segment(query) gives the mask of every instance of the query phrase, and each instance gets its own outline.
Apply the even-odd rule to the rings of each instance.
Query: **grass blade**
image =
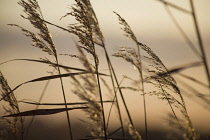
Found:
[[[166,75],[170,74],[174,74],[179,72],[188,68],[194,67],[202,65],[202,62],[193,62],[193,63],[185,65],[186,66],[181,66],[174,68],[171,69],[167,71],[162,73],[158,73],[157,75],[150,76],[149,78],[153,78],[166,76]],[[146,79],[148,80],[148,78]]]
[[[15,61],[20,61],[18,60],[22,61],[26,61],[35,62],[47,64],[52,65],[57,67],[58,66],[61,68],[69,69],[73,70],[82,71],[87,71],[84,69],[72,67],[67,66],[58,64],[48,61],[41,60],[31,59],[13,59],[11,60],[10,60],[0,63],[0,65],[4,64],[8,62]]]
[[[42,81],[53,79],[56,79],[62,77],[66,77],[78,75],[90,73],[91,72],[86,71],[84,72],[70,73],[62,74],[58,75],[48,76],[37,78],[26,82],[22,83],[14,88],[14,89],[9,92],[3,96],[0,100],[0,101],[4,99],[14,91],[21,86],[28,83]]]
[[[209,85],[207,85],[201,81],[198,80],[190,76],[180,73],[179,74],[179,75],[194,82],[204,87],[209,88],[210,88]]]
[[[48,109],[41,109],[33,110],[22,112],[15,114],[14,114],[3,116],[1,117],[15,117],[24,116],[28,116],[43,115],[48,115],[55,114],[70,110],[81,109],[85,109],[89,107],[77,107],[75,108],[64,108]]]
[[[28,104],[39,105],[66,105],[63,103],[42,103],[32,102],[22,101],[18,101],[20,102]],[[84,105],[89,103],[87,102],[80,102],[76,103],[67,103],[67,105]],[[113,101],[103,101],[103,103],[111,103],[115,101]],[[100,103],[100,101],[97,102]]]
[[[73,76],[77,75],[91,73],[87,71],[86,72],[82,72],[72,73],[61,74],[49,76],[42,77],[31,80],[25,83],[34,82],[43,81],[47,80],[56,79],[62,77],[66,77]]]
[[[57,64],[49,61],[40,60],[32,59],[13,59],[11,60],[10,60],[0,63],[0,65],[13,61],[19,61],[17,60],[26,61],[35,62],[47,64],[52,65],[56,67],[60,67],[61,68],[75,70],[83,72],[88,72],[84,69],[78,68],[66,66],[66,65]],[[110,75],[108,75],[103,73],[99,73],[99,75],[108,76]]]

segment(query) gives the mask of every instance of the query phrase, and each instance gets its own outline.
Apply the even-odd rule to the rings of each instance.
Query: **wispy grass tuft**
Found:
[[[42,14],[41,9],[37,1],[35,0],[30,0],[24,1],[26,0],[21,0],[17,3],[25,9],[23,10],[26,15],[20,15],[25,19],[26,19],[39,31],[38,33],[34,33],[23,28],[17,25],[13,24],[10,25],[20,27],[21,29],[25,35],[31,38],[34,44],[33,46],[40,48],[44,51],[51,55],[53,55],[56,61],[57,65],[59,64],[58,58],[57,51],[55,46],[51,35],[47,25],[44,21],[44,18]],[[62,92],[65,104],[65,108],[67,109],[68,108],[66,104],[66,97],[63,84],[63,81],[61,77],[59,77],[61,85]],[[70,117],[67,110],[66,111],[66,112],[68,123],[70,138],[72,140],[73,138],[71,128]],[[59,75],[61,75],[61,72],[59,66],[57,67]]]
[[[177,27],[194,52],[202,59],[202,62],[196,62],[177,67],[171,69],[167,69],[160,57],[156,55],[150,47],[144,44],[139,41],[129,25],[118,13],[114,12],[117,16],[120,24],[125,36],[135,43],[135,46],[131,48],[127,47],[121,47],[119,51],[112,55],[116,57],[121,58],[133,66],[137,73],[137,80],[124,76],[121,82],[118,82],[117,73],[112,65],[110,57],[107,51],[104,37],[100,28],[99,23],[90,0],[75,0],[75,4],[70,7],[71,11],[62,17],[71,16],[76,20],[76,23],[70,23],[68,27],[64,28],[45,20],[42,14],[40,6],[36,0],[19,0],[18,4],[22,7],[25,15],[20,15],[28,21],[36,29],[33,32],[18,25],[14,24],[8,24],[8,25],[19,28],[25,36],[31,38],[33,46],[40,49],[50,55],[54,57],[54,61],[47,58],[35,59],[14,59],[0,63],[0,65],[14,61],[25,61],[38,63],[48,65],[56,70],[58,74],[53,74],[49,76],[43,76],[21,83],[12,90],[1,72],[0,73],[0,101],[3,100],[9,104],[8,107],[4,107],[5,113],[2,117],[6,123],[10,126],[9,130],[12,130],[14,140],[18,139],[19,127],[21,125],[22,140],[28,135],[24,135],[24,125],[23,116],[51,115],[63,112],[66,112],[69,130],[70,140],[74,139],[72,132],[72,126],[68,110],[83,110],[87,116],[87,121],[81,119],[88,128],[89,132],[88,136],[82,136],[85,140],[89,139],[106,140],[126,140],[130,139],[139,140],[149,140],[148,133],[147,109],[146,96],[155,96],[160,100],[167,103],[171,111],[167,117],[170,126],[181,130],[184,140],[198,140],[199,136],[195,130],[188,114],[186,104],[180,88],[172,75],[177,74],[185,78],[206,88],[210,87],[199,80],[187,75],[178,73],[183,70],[204,64],[208,80],[210,80],[207,62],[195,14],[194,6],[192,0],[190,2],[192,10],[189,11],[172,3],[162,0],[158,0],[166,5],[188,14],[192,15],[201,51],[201,53],[199,53],[176,21],[172,14],[168,11]],[[64,102],[62,103],[40,103],[41,99],[37,102],[25,100],[17,101],[13,92],[23,85],[44,81],[54,80],[59,79]],[[137,124],[133,122],[131,115],[122,91],[125,89],[140,93],[143,100],[142,102],[144,110],[142,114],[144,117],[145,136],[141,136],[136,128]],[[75,43],[79,53],[78,55],[65,53],[59,55],[58,52],[47,24],[51,25],[64,31],[75,35],[79,42]],[[70,78],[73,88],[69,94],[74,94],[80,99],[76,102],[67,102],[63,81],[63,77]],[[190,96],[198,97],[205,105],[209,105],[209,97],[187,84],[181,81],[184,88],[192,92]],[[99,66],[101,65],[100,58],[97,54],[97,47],[101,47],[104,51],[106,59],[108,65],[109,75],[104,73],[99,72]],[[59,57],[61,55],[68,56],[71,58],[78,59],[84,68],[78,68],[73,66],[61,65]],[[112,109],[116,104],[120,125],[110,132]],[[31,110],[20,112],[19,103],[29,104],[37,106],[35,110]],[[38,109],[38,105],[47,106],[65,106],[65,108],[42,109]],[[112,103],[108,114],[106,116],[104,107],[105,103]],[[102,86],[104,86],[108,92],[108,97],[112,97],[110,101],[104,100],[105,95]],[[124,107],[129,120],[126,125],[123,116],[122,107]],[[125,79],[131,80],[133,85],[120,86]],[[155,87],[147,93],[146,85]],[[2,135],[10,135],[5,131],[0,131],[0,140]],[[61,73],[62,68],[67,73]],[[106,76],[107,79],[103,79],[102,76]],[[113,88],[109,87],[111,83]],[[119,137],[114,136],[116,133]]]
[[[13,120],[5,119],[7,124],[8,124],[9,127],[10,125],[10,130],[12,130],[13,136],[13,138],[14,140],[18,138],[18,124],[20,121],[21,127],[21,134],[22,140],[24,139],[24,120],[22,116],[16,118],[12,118],[12,119]],[[4,99],[5,102],[9,103],[9,107],[4,106],[5,114],[9,114],[9,115],[13,114],[20,113],[20,111],[19,107],[18,102],[13,92],[10,95],[5,98]],[[0,94],[3,98],[6,94],[7,96],[7,93],[11,91],[11,89],[9,85],[1,72],[0,70],[0,92],[1,92]]]
[[[128,24],[118,13],[114,12],[118,17],[119,21],[119,22],[122,26],[121,30],[122,29],[125,33],[125,37],[126,36],[132,40],[136,44],[137,50],[129,48],[121,48],[121,50],[117,53],[114,54],[115,57],[120,57],[127,61],[127,62],[132,64],[138,70],[139,76],[140,85],[139,86],[143,96],[144,115],[145,129],[145,135],[146,133],[145,139],[147,140],[148,138],[148,129],[147,118],[146,105],[146,101],[144,88],[143,75],[142,71],[143,71],[141,59],[140,48],[140,46],[137,39],[135,35],[131,29],[131,28]],[[135,128],[134,126],[135,125],[131,124],[129,125],[133,125],[132,127]],[[134,132],[137,133],[137,132],[138,131]]]
[[[80,53],[79,60],[88,71],[91,71],[91,73],[83,76],[84,75],[80,75],[79,78],[79,79],[72,76],[71,77],[73,81],[72,84],[73,84],[75,88],[75,89],[71,91],[76,95],[83,101],[89,103],[84,105],[87,107],[89,108],[85,110],[83,110],[87,113],[88,117],[92,123],[91,122],[89,126],[90,128],[90,133],[94,138],[99,139],[102,137],[104,137],[104,128],[103,123],[102,108],[98,101],[100,98],[99,93],[99,89],[97,79],[95,75],[95,69],[88,60],[88,59],[80,47],[78,46],[79,51]]]
[[[145,79],[145,82],[153,84],[158,90],[156,90],[150,93],[150,95],[156,95],[159,99],[164,100],[166,100],[170,106],[171,109],[175,118],[176,118],[178,124],[180,124],[180,127],[186,128],[184,132],[189,139],[197,139],[197,135],[193,127],[192,123],[188,114],[184,99],[182,95],[174,78],[168,73],[168,69],[166,67],[157,55],[147,46],[141,43],[138,44],[141,44],[141,48],[149,55],[144,57],[147,58],[153,63],[148,70],[153,75],[157,75],[155,76],[150,76]],[[184,125],[181,123],[180,123],[178,118],[175,112],[174,107],[178,109],[182,115],[183,119],[185,119],[186,124]]]
[[[101,102],[101,109],[103,124],[103,129],[105,139],[108,140],[106,126],[104,110],[103,104],[103,100],[102,96],[101,87],[98,69],[99,65],[99,59],[96,53],[95,46],[95,42],[98,42],[98,38],[99,39],[103,38],[102,34],[99,28],[97,19],[93,9],[89,0],[75,0],[76,4],[75,5],[71,7],[72,11],[72,12],[66,14],[64,17],[70,15],[74,17],[77,21],[78,23],[73,24],[69,25],[69,32],[73,33],[74,34],[79,38],[79,41],[82,45],[79,47],[82,48],[90,54],[91,54],[94,60],[94,68],[96,75],[98,89]],[[86,66],[89,70],[91,68],[86,64],[85,68]],[[79,48],[81,54],[82,53],[80,49]]]

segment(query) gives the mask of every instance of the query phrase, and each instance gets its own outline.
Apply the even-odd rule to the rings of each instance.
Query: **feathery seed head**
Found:
[[[9,25],[18,27],[22,30],[23,34],[31,38],[34,44],[32,45],[39,48],[51,55],[55,55],[56,53],[56,48],[55,48],[53,40],[46,23],[45,22],[43,18],[42,13],[37,1],[35,0],[30,0],[24,1],[26,0],[21,0],[17,3],[25,9],[23,10],[26,15],[26,16],[21,15],[23,18],[29,20],[32,25],[37,29],[39,30],[39,33],[34,33],[17,25],[13,24],[9,24]]]

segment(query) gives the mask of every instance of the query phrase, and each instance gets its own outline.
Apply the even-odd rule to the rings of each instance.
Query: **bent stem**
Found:
[[[142,70],[142,66],[140,50],[140,44],[139,44],[137,39],[135,35],[131,29],[131,28],[125,20],[125,19],[122,18],[118,13],[114,12],[118,17],[119,21],[119,23],[124,27],[120,28],[125,32],[125,36],[131,39],[136,44],[137,50],[138,53],[136,55],[138,56],[134,56],[137,62],[136,63],[134,62],[130,62],[134,60],[128,61],[128,62],[132,63],[132,64],[137,67],[140,77],[139,76],[141,83],[141,85],[140,85],[142,93],[143,93],[143,98],[144,114],[145,130],[146,136],[146,140],[148,139],[148,130],[147,125],[148,127],[147,121],[146,104],[145,94],[144,87],[143,75]],[[130,55],[134,55],[133,53]]]
[[[101,39],[102,43],[103,44],[97,44],[97,43],[95,44],[102,46],[105,52],[105,53],[109,68],[109,70],[112,76],[111,75],[112,79],[112,83],[114,86],[113,82],[114,84],[114,79],[116,83],[119,90],[119,92],[123,102],[123,104],[126,110],[130,123],[131,124],[133,125],[133,122],[129,111],[123,95],[122,92],[122,90],[118,87],[120,87],[115,71],[111,62],[107,51],[105,45],[103,41],[103,39]],[[67,32],[71,33],[73,32],[69,30],[60,26],[54,24],[48,21],[45,20],[41,20],[44,22],[60,29]],[[121,125],[123,129],[123,124],[121,121]],[[120,117],[120,120],[122,120],[122,118]],[[122,115],[120,113],[119,116],[120,116]],[[119,108],[118,108],[118,110],[121,110]],[[119,112],[121,111],[119,111],[117,111]]]
[[[190,4],[191,6],[193,19],[196,32],[196,33],[198,40],[199,46],[202,54],[202,58],[204,65],[208,81],[209,85],[209,91],[210,89],[210,75],[207,61],[205,52],[201,36],[200,31],[198,25],[197,19],[195,13],[194,5],[193,0],[190,0]]]
[[[104,50],[106,57],[109,67],[110,73],[113,74],[115,82],[116,82],[117,86],[118,89],[123,102],[123,104],[126,110],[126,112],[128,116],[130,122],[133,126],[133,122],[128,108],[123,95],[122,92],[121,88],[120,87],[119,81],[118,80],[114,69],[110,59],[104,43],[102,43],[102,46]],[[117,95],[115,95],[116,97],[117,99]],[[119,115],[121,116],[120,113]],[[119,108],[118,110],[120,110]],[[123,124],[122,125],[123,127]]]

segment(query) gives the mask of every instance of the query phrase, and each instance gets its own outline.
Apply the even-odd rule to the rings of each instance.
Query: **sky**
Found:
[[[112,54],[117,51],[120,47],[132,47],[134,44],[124,36],[116,16],[113,11],[119,13],[129,24],[136,35],[139,41],[150,46],[153,50],[162,60],[169,69],[180,66],[183,66],[192,62],[197,62],[201,60],[197,57],[189,47],[169,17],[163,4],[156,0],[102,0],[91,0],[94,9],[99,21],[100,26],[105,38],[105,42],[109,53]],[[15,1],[9,0],[0,0],[0,59],[0,63],[9,60],[19,58],[26,58],[37,59],[47,57],[53,59],[40,50],[31,46],[30,39],[24,36],[19,29],[6,25],[9,24],[17,24],[27,29],[34,30],[32,26],[24,19],[19,16],[23,14],[22,9]],[[7,79],[12,88],[21,83],[44,75],[48,75],[47,71],[51,71],[53,69],[40,64],[16,61],[1,65],[0,69]],[[59,19],[71,10],[68,8],[75,2],[67,0],[49,0],[39,0],[40,7],[46,20],[61,26],[65,27],[76,21],[71,17],[67,17],[61,20]],[[199,27],[207,56],[208,64],[210,64],[210,37],[210,19],[208,15],[210,12],[210,0],[193,0],[195,5],[196,15],[198,18]],[[188,96],[185,96],[189,112],[196,127],[206,132],[210,129],[209,121],[210,115],[209,111],[206,111],[202,106],[198,104],[197,98],[188,99]],[[78,38],[49,25],[49,28],[51,32],[59,53],[63,54],[68,53],[72,54],[76,53],[74,41]],[[193,21],[191,16],[185,13],[178,11],[171,7],[170,9],[177,20],[196,47],[199,51]],[[153,97],[148,97],[148,110],[151,124],[160,125],[157,122],[165,117],[162,112],[166,109],[167,104],[163,104]],[[37,100],[43,89],[44,82],[27,85],[25,85],[16,91],[16,95],[19,100],[24,99]],[[127,74],[135,79],[136,73],[131,66],[119,59],[111,57],[117,71],[119,79],[122,79],[122,75]],[[47,92],[43,101],[47,102],[49,101],[62,102],[62,98],[58,94],[60,90],[56,81],[52,81],[49,91]],[[136,97],[142,98],[137,94],[131,94],[129,93],[125,95],[128,101],[136,122],[139,122],[138,115],[141,114],[142,108],[131,103],[134,102],[141,102]],[[207,84],[206,75],[202,66],[183,71],[184,74],[188,74],[202,81]],[[99,68],[102,72],[107,72],[107,68],[103,56],[103,52],[99,47],[98,54],[101,59],[101,64]],[[180,1],[168,0],[171,2],[190,11],[190,6],[188,0]],[[77,62],[68,58],[69,57],[59,56],[63,63],[68,65],[79,66]],[[204,94],[209,94],[209,91],[202,87],[195,85],[197,90]],[[26,110],[31,107],[21,105],[22,109]],[[192,81],[184,81],[193,85]],[[177,75],[176,79],[181,79]],[[67,91],[71,91],[68,87]],[[32,93],[28,93],[32,89]],[[70,82],[67,79],[66,83]],[[160,111],[153,111],[155,110],[162,110]],[[155,115],[158,117],[153,117]]]

